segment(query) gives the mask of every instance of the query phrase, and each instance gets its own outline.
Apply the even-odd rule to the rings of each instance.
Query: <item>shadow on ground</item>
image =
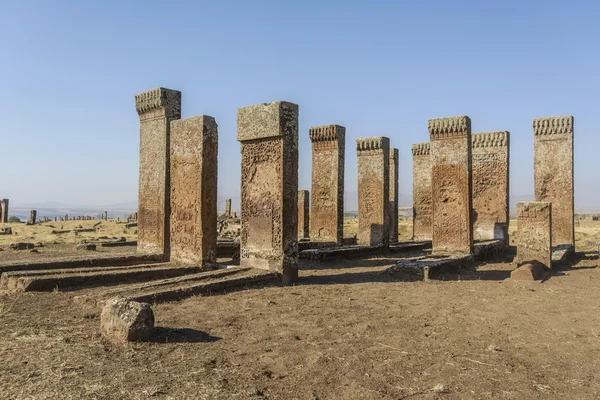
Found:
[[[154,332],[149,341],[155,343],[161,343],[165,344],[174,343],[199,343],[214,342],[222,339],[220,337],[212,336],[205,332],[189,328],[177,328],[155,327]]]

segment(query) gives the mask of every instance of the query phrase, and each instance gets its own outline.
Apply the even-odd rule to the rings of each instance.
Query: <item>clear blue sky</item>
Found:
[[[388,135],[393,146],[400,148],[400,194],[411,196],[411,144],[428,140],[426,119],[465,114],[471,117],[473,131],[507,130],[511,132],[511,192],[515,195],[533,194],[533,118],[569,114],[575,115],[575,163],[576,207],[600,207],[600,183],[597,177],[600,154],[600,3],[591,1],[400,1],[396,2],[338,1],[1,1],[2,19],[0,26],[0,105],[3,116],[0,132],[0,197],[9,197],[14,204],[53,200],[72,204],[99,205],[137,200],[139,124],[134,105],[134,94],[159,86],[183,91],[183,118],[205,113],[215,117],[219,126],[219,197],[239,196],[239,144],[236,140],[235,121],[237,107],[283,99],[300,105],[300,189],[310,189],[311,156],[308,126],[334,123],[346,126],[346,192],[356,191],[356,137]]]

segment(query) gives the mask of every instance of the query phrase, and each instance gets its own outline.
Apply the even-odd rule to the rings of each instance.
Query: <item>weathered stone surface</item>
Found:
[[[412,148],[413,162],[413,239],[416,241],[428,241],[432,240],[432,209],[431,186],[432,158],[430,152],[430,142],[413,144]]]
[[[29,221],[28,219],[28,224],[33,225],[36,223],[37,219],[37,211],[35,210],[31,210],[30,212]]]
[[[470,254],[473,249],[471,214],[472,201],[471,196],[472,179],[471,158],[471,122],[468,116],[432,119],[428,121],[432,162],[432,251],[438,253],[455,253]]]
[[[324,126],[311,127],[309,133],[312,144],[312,190],[310,228],[311,241],[333,241],[341,245],[343,238],[344,178],[345,144],[345,128],[338,125],[328,125]]]
[[[0,201],[0,223],[7,223],[8,221],[9,201],[9,199],[3,199],[1,200]]]
[[[552,251],[552,204],[548,202],[517,202],[517,224],[518,228],[517,237],[517,255],[514,261],[519,265],[532,262],[539,262],[547,268],[551,269]]]
[[[572,116],[533,119],[534,141],[534,179],[535,201],[552,202],[552,240],[553,246],[564,244],[574,245],[574,199],[573,154],[574,120]]]
[[[305,190],[299,190],[298,193],[298,239],[309,238],[309,226],[310,214],[309,191]]]
[[[92,243],[81,243],[76,246],[77,251],[78,250],[94,251],[97,249],[97,245]]]
[[[108,300],[102,310],[100,318],[101,330],[102,334],[108,339],[114,342],[123,343],[130,341],[147,341],[151,336],[154,329],[154,315],[150,304],[132,301],[122,298],[113,298]]]
[[[16,243],[11,243],[9,247],[10,249],[15,250],[23,250],[32,249],[35,247],[34,243],[24,242],[20,242]]]
[[[472,134],[472,176],[473,186],[472,190],[473,214],[473,236],[475,240],[483,240],[498,239],[508,242],[509,202],[509,132],[501,131]]]
[[[511,280],[522,280],[531,281],[540,280],[544,279],[547,275],[548,271],[545,266],[540,263],[536,262],[531,262],[523,265],[517,268],[511,272]]]
[[[286,102],[275,102],[250,106],[238,109],[237,116],[237,138],[241,143],[241,208],[240,265],[274,271],[282,274],[285,283],[293,282],[297,277],[298,245],[297,241],[298,225],[298,105]]]
[[[181,92],[163,88],[158,88],[135,95],[136,108],[140,119],[140,155],[138,201],[139,224],[138,235],[138,251],[142,252],[168,255],[170,242],[169,214],[170,196],[169,181],[170,153],[169,142],[171,121],[181,119]]]
[[[170,226],[170,260],[182,263],[205,265],[214,264],[216,260],[217,244],[217,181],[218,127],[213,117],[201,115],[195,117],[172,121],[170,136],[171,149],[170,158],[170,201],[171,205]]]
[[[356,139],[358,166],[358,214],[359,224],[358,241],[361,246],[385,246],[389,244],[388,218],[387,213],[389,205],[389,137],[368,137]]]
[[[399,162],[399,152],[397,148],[390,148],[389,157],[389,193],[388,220],[389,242],[395,244],[398,240],[398,184]]]
[[[231,199],[226,199],[225,214],[227,216],[231,216]]]

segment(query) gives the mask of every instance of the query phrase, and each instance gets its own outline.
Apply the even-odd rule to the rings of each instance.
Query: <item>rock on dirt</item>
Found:
[[[33,243],[25,242],[17,242],[19,243],[14,243],[10,244],[10,249],[15,250],[23,250],[32,249],[35,247]]]
[[[119,297],[108,300],[102,310],[100,317],[101,331],[104,336],[111,341],[119,343],[123,343],[129,341],[147,341],[152,334],[154,327],[154,315],[150,304],[132,301]]]
[[[95,251],[97,247],[96,244],[90,243],[81,243],[76,246],[77,251],[78,250],[84,250],[91,251]]]

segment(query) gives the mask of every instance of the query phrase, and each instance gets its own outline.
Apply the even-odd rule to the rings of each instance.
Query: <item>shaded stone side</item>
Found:
[[[135,96],[136,109],[140,119],[140,146],[139,169],[138,208],[138,251],[148,253],[169,255],[170,235],[169,223],[170,191],[169,185],[170,151],[170,122],[181,118],[181,92],[163,88],[157,88]]]
[[[389,205],[389,137],[369,137],[356,139],[358,168],[358,217],[359,221],[358,244],[364,246],[377,246],[389,244],[389,237],[387,209]]]
[[[389,243],[395,243],[398,241],[398,190],[399,156],[399,152],[397,148],[390,148],[389,155],[389,194],[388,219]]]
[[[473,240],[486,240],[497,239],[508,242],[509,202],[509,132],[501,131],[472,134],[472,184],[473,220]]]
[[[8,221],[9,201],[9,199],[3,199],[1,200],[0,201],[0,223],[7,223]]]
[[[309,238],[309,219],[310,215],[309,190],[298,190],[298,238],[300,239]]]
[[[519,265],[534,262],[538,262],[542,264],[547,268],[551,268],[552,248],[552,222],[553,205],[548,202],[517,202],[517,255],[514,261]]]
[[[564,244],[574,245],[574,191],[573,156],[574,120],[572,116],[533,119],[534,141],[534,179],[535,201],[552,202],[552,234],[553,246]]]
[[[312,241],[326,241],[341,244],[343,240],[344,179],[345,143],[345,128],[338,125],[326,125],[328,126],[310,127],[309,134],[312,144],[312,188],[310,228],[310,236]]]
[[[195,117],[172,121],[171,125],[170,188],[171,192],[170,201],[171,206],[170,219],[170,260],[176,262],[199,265],[213,264],[216,260],[217,244],[217,183],[218,127],[213,117],[201,115]]]
[[[298,105],[286,102],[275,102],[250,106],[238,109],[237,114],[237,140],[241,142],[241,212],[240,263],[241,267],[251,267],[274,271],[282,273],[284,282],[293,282],[297,277],[298,245],[297,241],[298,225]]]
[[[413,144],[412,148],[413,172],[413,240],[420,241],[428,241],[432,240],[432,214],[431,181],[432,159],[430,152],[430,142]]]
[[[430,136],[430,147],[432,162],[432,251],[439,253],[460,253],[467,254],[472,253],[473,247],[471,211],[472,206],[471,193],[472,181],[471,158],[471,126],[470,119],[466,116],[442,118],[429,120],[428,125]]]

